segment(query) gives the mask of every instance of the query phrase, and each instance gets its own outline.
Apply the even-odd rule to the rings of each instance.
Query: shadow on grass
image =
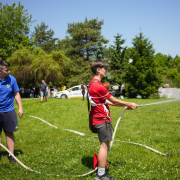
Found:
[[[14,154],[16,157],[20,154],[22,154],[24,153],[20,150],[14,150]],[[10,154],[6,151],[2,151],[0,152],[1,156],[8,156]]]
[[[90,169],[93,167],[93,157],[83,157],[81,160],[82,164]]]

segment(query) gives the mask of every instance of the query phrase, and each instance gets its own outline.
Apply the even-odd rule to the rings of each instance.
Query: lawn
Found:
[[[18,163],[14,164],[10,164],[7,157],[8,153],[1,147],[0,178],[4,180],[30,179],[34,180],[39,179],[45,180],[48,179],[85,179],[89,180],[94,178],[95,174],[92,174],[85,177],[72,177],[75,175],[80,175],[93,170],[93,152],[98,153],[99,146],[99,142],[96,134],[91,133],[88,127],[87,101],[79,98],[67,99],[57,99],[49,98],[47,102],[40,103],[40,99],[22,99],[24,114],[23,118],[18,121],[18,130],[15,134],[15,156],[24,164],[28,167],[42,174],[39,174],[26,169]],[[180,100],[177,101],[148,105],[139,108],[133,111],[126,110],[120,121],[112,148],[108,157],[108,163],[109,173],[119,179],[160,179],[158,180],[167,179],[180,179],[180,171],[179,167],[180,161],[180,132],[179,128],[180,122]],[[149,104],[170,99],[161,98],[163,99],[125,99],[125,101],[134,102],[138,104]],[[114,127],[123,108],[115,107],[110,107]],[[169,157],[160,154],[141,146],[132,144],[127,142],[139,143],[150,147],[163,153],[170,153]],[[87,134],[82,136],[73,132],[68,131],[64,129],[72,130]],[[6,146],[4,133],[2,133],[2,144]],[[38,118],[42,119],[50,124],[43,122]],[[15,103],[16,113],[18,108]]]

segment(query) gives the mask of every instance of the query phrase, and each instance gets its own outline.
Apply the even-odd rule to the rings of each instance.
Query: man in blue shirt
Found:
[[[15,141],[14,134],[13,132],[17,131],[17,125],[18,121],[14,106],[14,97],[19,107],[19,111],[18,112],[20,119],[23,115],[23,111],[20,94],[19,93],[19,87],[18,87],[16,79],[12,76],[8,74],[10,74],[10,65],[7,61],[3,60],[0,57],[0,144],[1,142],[1,137],[2,129],[4,130],[6,138],[7,145],[9,150],[13,155],[14,153],[14,149]],[[15,164],[16,160],[10,155],[8,156],[9,160],[12,164],[14,162]]]
[[[44,96],[47,103],[47,99],[48,87],[44,80],[42,80],[42,83],[40,88],[41,96],[41,101],[40,101],[42,104],[43,98]]]

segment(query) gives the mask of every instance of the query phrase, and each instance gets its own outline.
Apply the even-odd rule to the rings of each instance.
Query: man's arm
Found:
[[[48,85],[46,88],[46,92],[48,92]]]
[[[17,93],[14,93],[14,97],[19,107],[19,110],[18,112],[20,119],[23,115],[23,109],[21,99],[19,92],[15,92]]]
[[[127,102],[116,99],[112,96],[108,98],[107,99],[106,103],[109,105],[122,107],[126,107],[127,105],[128,109],[136,109],[138,105],[134,103]]]

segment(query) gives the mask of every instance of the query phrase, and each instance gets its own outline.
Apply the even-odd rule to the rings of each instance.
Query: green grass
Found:
[[[39,174],[25,169],[19,164],[10,164],[7,158],[8,153],[1,147],[1,153],[2,157],[0,163],[0,179],[7,179],[11,180],[23,179],[31,180],[39,179],[44,180],[49,179],[93,179],[95,174],[79,178],[72,177],[71,175],[78,175],[86,173],[93,170],[93,153],[98,153],[99,145],[98,139],[95,134],[91,133],[88,127],[88,123],[87,102],[80,99],[48,99],[48,102],[40,103],[40,99],[22,100],[24,111],[23,119],[19,119],[18,126],[18,130],[15,134],[15,155],[25,165],[34,170],[43,173]],[[122,117],[114,140],[122,140],[114,142],[108,158],[109,173],[119,179],[160,179],[180,179],[180,171],[179,167],[180,161],[180,100],[177,101],[140,107],[134,111],[126,111]],[[145,148],[140,146],[121,142],[122,141],[134,142],[149,146],[163,153],[169,153],[170,157],[163,156]],[[125,99],[125,101],[134,102],[138,104],[145,104],[168,100],[169,99],[158,99],[154,100],[150,99],[145,100],[139,99]],[[116,107],[110,107],[114,127],[119,116],[123,109]],[[77,134],[63,130],[64,129],[71,129],[80,132],[85,133],[90,136],[81,136]],[[30,115],[38,117],[58,127],[58,130],[39,120],[30,116]],[[2,144],[6,145],[4,133],[2,133]],[[18,111],[17,105],[14,105]]]

